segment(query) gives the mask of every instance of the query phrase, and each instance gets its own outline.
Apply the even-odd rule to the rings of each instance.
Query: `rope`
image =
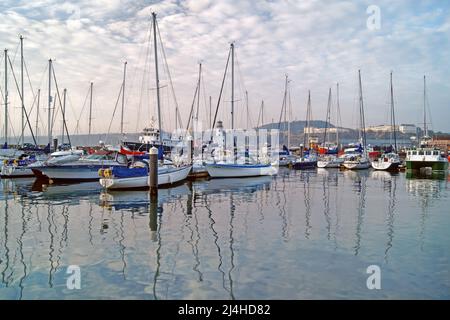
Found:
[[[164,66],[165,66],[169,81],[173,98],[175,104],[176,110],[179,110],[179,106],[176,98],[175,91],[173,85],[172,79],[168,65],[165,51],[164,46],[162,41],[158,22],[156,22],[156,25],[160,42],[161,46],[160,45],[164,60]],[[182,127],[181,117],[180,116],[179,121],[180,127]],[[174,116],[178,116],[177,114]]]

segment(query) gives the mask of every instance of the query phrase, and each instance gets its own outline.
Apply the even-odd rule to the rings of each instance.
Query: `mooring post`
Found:
[[[53,140],[53,150],[56,151],[57,151],[58,145],[58,139],[56,138],[54,139]]]
[[[150,198],[150,202],[157,202],[158,188],[158,150],[155,146],[150,149],[149,162],[149,176]]]
[[[190,150],[190,163],[193,164],[194,162],[194,141],[192,138],[190,141],[190,146],[189,144]]]
[[[158,209],[158,205],[157,201],[150,201],[149,208],[149,223],[150,231],[157,231],[157,221]]]

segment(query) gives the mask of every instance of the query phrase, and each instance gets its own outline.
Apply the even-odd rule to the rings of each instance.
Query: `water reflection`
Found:
[[[383,190],[387,195],[388,202],[387,207],[386,214],[387,236],[386,247],[384,253],[384,262],[388,263],[389,250],[393,247],[394,233],[394,226],[396,210],[397,198],[396,196],[397,192],[397,182],[399,174],[397,173],[392,173],[384,171],[373,171],[371,174],[371,178],[378,180],[382,182]]]
[[[309,271],[320,277],[329,276],[329,269],[322,267],[332,260],[336,268],[353,270],[355,260],[363,262],[383,261],[400,268],[411,262],[435,261],[430,277],[440,283],[443,265],[432,256],[434,235],[439,239],[439,253],[448,248],[448,234],[441,233],[448,221],[442,213],[449,204],[448,181],[371,171],[358,172],[333,170],[301,171],[282,170],[280,176],[251,179],[222,179],[188,182],[172,188],[159,190],[158,202],[151,202],[147,191],[107,192],[100,190],[97,183],[85,183],[74,185],[42,185],[38,187],[30,180],[2,180],[0,211],[0,299],[66,298],[65,269],[70,264],[80,264],[86,275],[85,290],[70,293],[73,298],[111,297],[164,299],[179,298],[216,298],[237,299],[257,297],[270,298],[284,293],[271,291],[270,287],[284,288],[291,298],[302,297],[291,287],[302,288],[306,281],[309,288],[327,286],[307,277]],[[360,293],[358,288],[349,277],[349,292]],[[316,297],[327,297],[334,291],[328,289]],[[417,249],[409,243],[420,243]],[[397,273],[397,279],[408,279]],[[105,294],[100,288],[108,288]],[[338,278],[347,276],[343,272]]]
[[[448,173],[440,172],[434,172],[431,174],[425,175],[409,172],[406,173],[406,190],[419,202],[419,206],[421,210],[420,215],[420,229],[419,231],[420,247],[423,252],[427,233],[426,231],[427,221],[429,218],[429,210],[433,203],[442,197],[442,193],[444,190],[448,190],[448,181],[445,179],[448,177]]]
[[[366,170],[353,171],[347,170],[343,172],[345,178],[349,178],[352,182],[352,187],[353,191],[358,197],[357,214],[355,236],[355,243],[353,247],[354,251],[354,255],[357,256],[361,248],[362,235],[363,231],[363,226],[366,207],[366,189],[367,179],[370,173]]]

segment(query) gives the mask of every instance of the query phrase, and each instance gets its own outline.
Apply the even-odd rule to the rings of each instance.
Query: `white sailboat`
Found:
[[[222,161],[216,161],[206,164],[206,168],[210,177],[215,178],[240,177],[249,177],[271,175],[276,175],[278,172],[278,167],[276,163],[273,167],[269,160],[263,163],[258,159],[249,159],[247,158],[243,161],[236,162],[237,158],[233,149],[232,151],[232,161],[228,162]],[[226,75],[229,60],[231,55],[231,129],[234,130],[234,54],[234,43],[231,43],[225,74]],[[222,84],[221,92],[222,91],[224,82]],[[215,118],[213,124],[215,123]]]
[[[132,189],[149,188],[148,166],[142,174],[140,173],[136,176],[127,177],[114,174],[114,169],[107,169],[106,174],[105,171],[101,173],[103,177],[99,180],[101,185],[108,190]],[[177,183],[186,179],[192,167],[187,165],[177,167],[170,165],[168,166],[158,166],[158,186],[168,185]],[[128,167],[128,172],[131,173],[133,169]],[[144,169],[143,167],[138,169]]]
[[[375,170],[394,171],[398,170],[401,163],[400,156],[396,153],[397,151],[396,128],[395,119],[394,102],[393,95],[392,72],[390,74],[390,85],[391,107],[391,125],[394,141],[394,151],[384,154],[376,160],[371,162],[371,165]]]
[[[344,162],[343,161],[343,166],[347,169],[352,170],[356,170],[367,169],[371,167],[371,164],[367,155],[367,148],[365,127],[364,108],[363,99],[361,77],[361,73],[358,69],[359,89],[359,98],[360,120],[360,130],[361,138],[360,138],[363,150],[361,154],[351,154],[347,155]]]
[[[317,164],[317,168],[340,168],[346,158],[342,156],[338,156],[338,154],[324,154],[319,157]],[[336,86],[337,92],[337,117],[336,122],[337,120],[336,135],[336,143],[337,153],[339,150],[339,134],[340,118],[339,95],[339,86],[338,82]],[[330,111],[331,103],[331,87],[329,93],[327,117],[326,123],[328,124],[331,113]],[[326,139],[326,131],[324,137],[324,146]]]
[[[250,177],[271,175],[275,175],[278,173],[278,169],[270,164],[260,164],[262,163],[254,164],[243,164],[221,163],[212,163],[206,165],[208,172],[211,177],[219,178],[236,177]]]
[[[102,186],[107,189],[126,189],[145,188],[149,187],[149,178],[148,161],[140,161],[135,163],[128,167],[114,167],[103,170],[104,169],[99,170],[98,175],[101,177],[99,181]],[[172,164],[167,164],[161,163],[158,167],[158,185],[174,184],[186,179],[192,167],[191,165],[181,165],[177,166]],[[156,34],[157,30],[156,13],[152,13],[153,30],[155,65],[156,88],[157,98],[158,124],[158,129],[160,132],[162,127],[161,120],[160,89],[158,67],[157,35]],[[159,141],[159,147],[162,148],[162,135],[158,135]]]

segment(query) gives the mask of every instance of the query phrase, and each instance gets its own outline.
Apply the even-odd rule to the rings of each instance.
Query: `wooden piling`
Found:
[[[154,147],[153,146],[150,150],[149,161],[149,176],[150,200],[152,202],[157,202],[158,188],[158,149]]]

